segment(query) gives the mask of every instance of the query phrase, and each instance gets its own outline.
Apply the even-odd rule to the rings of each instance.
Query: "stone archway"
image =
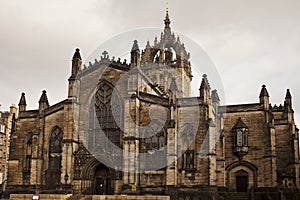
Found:
[[[94,173],[94,185],[93,183],[94,190],[94,194],[103,195],[111,193],[112,188],[113,189],[111,181],[111,178],[109,170],[106,166],[102,165],[99,165],[96,169]]]
[[[238,161],[229,165],[225,168],[226,172],[226,188],[229,190],[227,191],[245,192],[249,191],[251,187],[257,187],[258,168],[254,165],[253,164],[246,161]]]
[[[84,188],[83,193],[86,194],[95,194],[99,195],[112,194],[114,191],[114,180],[113,175],[111,169],[107,167],[96,159],[95,158],[91,158],[86,164],[83,168],[82,173],[82,177],[84,184]]]

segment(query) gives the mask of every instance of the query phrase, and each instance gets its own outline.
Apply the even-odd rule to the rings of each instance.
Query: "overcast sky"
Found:
[[[94,49],[113,36],[129,30],[146,27],[155,27],[162,28],[166,4],[164,0],[34,0],[0,0],[0,98],[1,110],[8,110],[12,103],[18,104],[21,92],[25,92],[29,109],[36,109],[42,90],[46,89],[51,106],[67,97],[67,80],[70,75],[71,58],[76,47],[80,47],[83,61]],[[287,87],[291,89],[296,115],[300,120],[300,90],[298,86],[300,82],[299,74],[300,58],[300,1],[296,0],[228,0],[224,1],[216,0],[169,0],[169,8],[172,30],[178,31],[187,36],[203,47],[214,62],[223,82],[226,99],[226,104],[253,103],[257,102],[262,83],[266,84],[273,104],[283,103]]]

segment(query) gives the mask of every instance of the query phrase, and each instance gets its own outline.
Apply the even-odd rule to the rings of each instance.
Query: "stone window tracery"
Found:
[[[47,184],[49,189],[57,187],[55,186],[59,184],[60,184],[61,171],[62,149],[63,132],[62,131],[59,127],[55,126],[52,130],[49,141],[49,152],[48,156],[49,160],[48,161],[47,180]]]
[[[25,152],[25,161],[23,167],[24,165],[23,172],[23,178],[24,184],[29,184],[30,182],[30,174],[31,168],[32,152],[32,140],[33,134],[31,131],[29,134],[28,132],[26,145]]]
[[[192,125],[188,124],[185,124],[183,127],[181,133],[180,131],[179,145],[180,143],[178,150],[179,148],[179,153],[181,153],[182,154],[181,159],[181,163],[179,167],[179,169],[184,170],[191,171],[195,169],[195,159],[194,144],[194,140],[195,136],[194,131]]]
[[[120,141],[121,137],[121,131],[119,126],[121,126],[122,112],[122,103],[119,96],[111,85],[105,81],[100,83],[100,84],[91,102],[89,114],[90,117],[89,122],[89,126],[88,145],[89,149],[93,149],[94,147],[101,146],[101,149],[104,149],[110,151],[110,148],[114,147],[108,142],[111,142],[118,147],[122,146]],[[103,136],[107,136],[107,139],[104,139]]]
[[[156,166],[165,166],[166,162],[165,151],[166,139],[166,135],[164,130],[161,125],[157,122],[152,122],[149,126],[145,131],[144,135],[145,139],[145,147],[147,152],[148,152],[146,160],[146,165],[149,169],[150,170],[155,169]]]

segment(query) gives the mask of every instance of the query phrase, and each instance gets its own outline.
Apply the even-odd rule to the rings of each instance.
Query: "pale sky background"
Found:
[[[67,97],[67,80],[70,75],[71,67],[71,59],[75,48],[80,47],[83,61],[93,50],[113,36],[129,30],[146,27],[155,27],[162,28],[165,14],[165,0],[159,0],[18,0],[0,0],[0,98],[1,110],[8,110],[12,103],[18,104],[21,92],[25,92],[29,109],[38,109],[38,101],[43,89],[47,90],[49,102],[52,106]],[[296,0],[228,0],[224,1],[216,0],[169,0],[169,8],[172,29],[182,33],[201,45],[215,63],[223,82],[226,99],[226,104],[257,103],[259,94],[262,84],[266,84],[272,104],[283,104],[287,87],[291,89],[296,117],[300,120],[300,88],[298,87],[300,80],[298,76],[300,64],[300,1]]]

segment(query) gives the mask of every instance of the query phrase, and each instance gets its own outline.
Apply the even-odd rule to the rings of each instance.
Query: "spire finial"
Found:
[[[166,11],[168,14],[168,7],[169,5],[168,0],[166,0]]]
[[[27,103],[26,105],[25,93],[23,92],[22,91],[21,96],[19,103],[19,107],[21,105],[25,105],[26,107]]]
[[[45,104],[49,105],[48,101],[47,94],[46,90],[44,90],[43,89],[42,94],[40,98],[39,103],[47,103]]]
[[[132,52],[138,50],[139,50],[138,41],[136,40],[134,40],[134,43],[131,50]]]
[[[76,47],[75,52],[73,56],[73,60],[78,59],[82,60],[81,59],[80,50],[81,49],[77,48]]]
[[[291,99],[292,97],[289,89],[287,89],[286,93],[286,97],[284,98],[288,99]]]
[[[166,28],[170,29],[170,24],[171,22],[169,17],[168,8],[168,0],[166,0],[166,16],[164,21],[165,23],[165,30]]]
[[[269,97],[268,90],[267,92],[266,85],[262,85],[262,87],[259,97],[265,97],[263,96]]]
[[[291,109],[292,105],[292,97],[289,89],[287,89],[285,99],[285,105],[291,106],[290,107]]]

